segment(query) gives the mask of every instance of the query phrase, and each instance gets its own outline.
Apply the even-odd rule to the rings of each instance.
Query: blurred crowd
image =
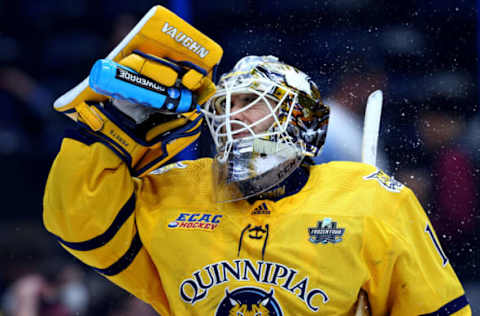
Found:
[[[306,0],[284,1],[246,1],[226,0],[219,3],[198,3],[194,1],[91,1],[20,0],[0,3],[1,28],[0,37],[0,160],[4,177],[2,188],[5,197],[1,225],[0,315],[59,315],[156,315],[150,308],[84,267],[65,253],[41,227],[42,194],[49,168],[60,145],[63,130],[73,123],[52,109],[53,101],[86,77],[94,61],[105,56],[155,3],[167,6],[191,22],[199,29],[219,42],[226,52],[218,72],[229,70],[237,59],[247,54],[273,54],[310,74],[324,93],[325,103],[331,106],[331,122],[324,151],[317,163],[339,160],[359,161],[365,104],[369,94],[379,88],[385,94],[377,165],[414,190],[431,219],[444,249],[463,282],[480,286],[480,276],[478,272],[480,240],[477,232],[480,226],[480,125],[476,35],[477,9],[472,1],[404,1],[396,3],[361,0],[314,1]]]

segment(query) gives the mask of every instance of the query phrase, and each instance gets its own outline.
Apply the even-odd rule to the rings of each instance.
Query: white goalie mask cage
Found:
[[[220,202],[234,201],[248,198],[266,191],[287,178],[302,162],[306,156],[313,157],[319,154],[325,140],[328,124],[329,108],[322,103],[318,89],[309,76],[295,68],[281,62],[275,56],[248,56],[241,59],[230,72],[222,75],[217,85],[217,91],[206,104],[203,112],[213,138],[217,151],[213,166],[216,198]],[[240,108],[231,103],[234,95],[248,96],[248,102],[244,102]],[[251,112],[262,106],[263,115],[254,120],[244,118],[252,116]]]

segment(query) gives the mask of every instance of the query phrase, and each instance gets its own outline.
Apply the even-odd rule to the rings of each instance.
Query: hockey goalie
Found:
[[[44,199],[44,223],[46,228],[66,250],[103,276],[152,306],[160,315],[271,315],[472,315],[464,291],[442,249],[429,220],[411,190],[368,163],[341,162],[313,165],[312,158],[320,155],[328,128],[329,108],[322,103],[318,88],[307,74],[273,56],[248,56],[243,58],[214,85],[213,74],[223,52],[215,42],[164,8],[156,6],[147,14],[107,58],[96,62],[86,80],[56,101],[55,109],[69,116],[75,129],[66,133],[48,178]],[[199,138],[202,124],[207,124],[216,147],[215,157],[171,163],[175,155]]]

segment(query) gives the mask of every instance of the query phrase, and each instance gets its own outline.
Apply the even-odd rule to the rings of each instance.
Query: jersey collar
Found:
[[[276,202],[286,197],[293,195],[297,193],[304,187],[307,182],[309,178],[309,168],[305,166],[300,166],[302,167],[297,168],[294,172],[283,181],[277,185],[276,185],[267,191],[260,194],[256,196],[249,198],[248,201],[251,204],[258,200],[270,200]]]

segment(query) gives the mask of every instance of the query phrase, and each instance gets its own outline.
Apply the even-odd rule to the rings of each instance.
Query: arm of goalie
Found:
[[[114,69],[128,69],[136,78],[134,83],[126,79],[120,80],[115,71],[107,72],[95,72],[80,84],[66,93],[55,101],[54,108],[63,113],[75,121],[88,132],[89,142],[98,141],[107,146],[129,166],[133,176],[140,177],[164,164],[199,137],[201,130],[202,116],[198,111],[196,104],[202,104],[215,92],[215,86],[212,81],[213,75],[223,53],[222,49],[217,43],[165,8],[155,5],[109,55],[103,61]],[[161,86],[162,98],[155,98],[155,103],[144,93],[141,99],[138,88],[147,89],[135,85],[137,80]],[[188,35],[183,42],[178,42],[174,35],[177,29]],[[106,80],[100,81],[92,80],[92,87],[89,86],[89,79],[96,79],[95,74]],[[143,107],[138,106],[135,101],[144,102]],[[95,91],[93,86],[100,90]]]

